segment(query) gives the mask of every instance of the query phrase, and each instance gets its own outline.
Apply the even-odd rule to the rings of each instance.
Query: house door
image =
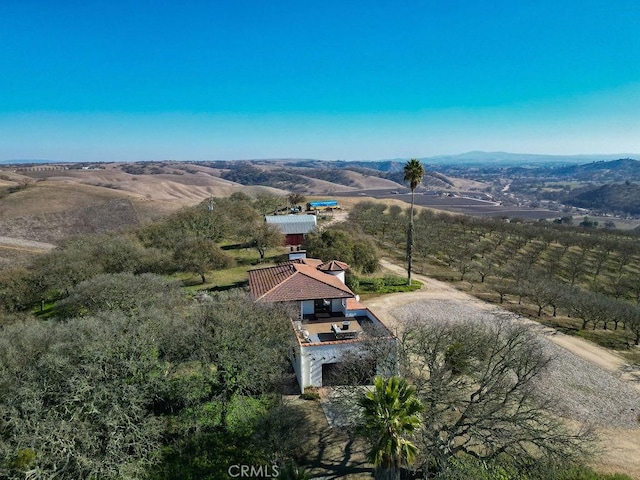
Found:
[[[314,311],[316,314],[319,313],[331,313],[331,300],[329,299],[318,299],[314,300]]]

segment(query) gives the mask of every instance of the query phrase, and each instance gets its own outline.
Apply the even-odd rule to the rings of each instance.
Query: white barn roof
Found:
[[[280,215],[276,216],[265,216],[267,223],[275,225],[279,227],[283,234],[307,234],[316,228],[317,223],[315,215]]]

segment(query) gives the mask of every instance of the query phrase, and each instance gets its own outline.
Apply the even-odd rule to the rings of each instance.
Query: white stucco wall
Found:
[[[299,360],[299,373],[297,372],[298,381],[302,391],[308,387],[322,387],[322,365],[339,362],[344,354],[351,350],[358,349],[357,344],[348,343],[346,344],[316,345],[300,347],[298,356]]]
[[[322,369],[322,365],[340,362],[345,354],[350,351],[356,351],[363,345],[359,343],[347,343],[345,344],[319,345],[309,346],[299,346],[296,352],[294,364],[294,369],[302,392],[309,387],[323,387]],[[376,366],[376,374],[387,376],[397,374],[397,360],[394,353],[394,358],[387,358],[385,362]],[[395,339],[391,340],[395,343]]]
[[[344,313],[346,309],[345,305],[343,304],[346,304],[346,299],[332,299],[331,311],[334,312],[340,312]]]
[[[327,271],[323,273],[325,273],[333,276],[336,277],[341,280],[342,283],[345,284],[345,271]]]
[[[295,351],[292,360],[293,365],[299,385],[302,391],[308,387],[319,387],[323,386],[322,371],[322,365],[340,362],[346,352],[357,350],[362,346],[362,342],[347,342],[343,343],[319,344],[301,344],[297,343],[294,347]],[[394,358],[388,358],[376,367],[376,373],[380,375],[389,376],[397,373],[397,360],[394,353]],[[367,309],[347,311],[347,316],[367,316],[376,324],[380,325],[380,321]],[[338,303],[341,310],[343,302],[339,299],[335,299]],[[391,342],[397,343],[396,339],[388,338]],[[335,304],[334,311],[338,311]],[[311,301],[311,307],[313,307],[313,301]]]

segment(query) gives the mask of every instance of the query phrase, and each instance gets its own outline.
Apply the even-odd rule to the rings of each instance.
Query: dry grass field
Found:
[[[212,196],[221,197],[240,191],[252,195],[263,193],[286,195],[286,191],[264,186],[245,186],[220,178],[221,170],[205,166],[179,163],[164,162],[159,166],[136,166],[145,174],[126,173],[132,170],[130,165],[117,163],[103,164],[86,169],[41,165],[29,167],[0,167],[0,187],[14,187],[27,183],[27,188],[0,197],[0,233],[36,241],[52,241],[60,238],[63,231],[68,229],[68,222],[65,218],[91,206],[106,204],[115,200],[129,200],[135,209],[137,221],[144,221],[187,205],[192,205]],[[329,195],[334,192],[359,188],[386,188],[397,187],[396,183],[376,177],[348,171],[349,176],[354,182],[354,186],[349,187],[327,181],[309,178],[308,190],[320,196]],[[345,199],[344,203],[353,203]]]
[[[397,188],[398,184],[390,180],[385,179],[373,176],[367,176],[357,172],[349,171],[345,171],[347,176],[354,181],[354,187],[358,189],[389,188]]]
[[[261,186],[247,187],[219,178],[219,171],[204,167],[189,168],[189,172],[176,168],[157,174],[131,174],[122,170],[123,164],[105,164],[103,168],[90,170],[36,167],[16,171],[11,167],[0,168],[0,187],[15,187],[24,183],[27,187],[0,197],[0,236],[55,243],[70,235],[84,233],[94,233],[130,227],[175,210],[184,206],[196,204],[212,196],[227,196],[240,190],[252,196],[259,193],[287,194],[281,190]]]
[[[101,164],[90,169],[69,168],[57,165],[41,165],[29,167],[0,167],[0,189],[20,187],[17,191],[0,196],[0,237],[10,238],[12,242],[0,241],[0,269],[26,264],[38,252],[26,247],[26,242],[35,241],[56,244],[71,235],[123,230],[139,225],[188,205],[194,205],[210,197],[224,197],[240,191],[249,195],[265,194],[286,195],[286,191],[264,186],[245,186],[220,178],[221,170],[201,165],[163,162],[161,168],[152,164],[143,166],[136,165],[137,170],[133,170],[130,164]],[[339,189],[354,189],[318,179],[311,179],[307,189],[318,192],[318,196],[328,196]],[[368,188],[388,187],[389,181],[351,172],[355,185]],[[341,202],[347,207],[363,198],[344,198]],[[19,241],[24,243],[22,250]]]
[[[26,189],[8,195],[0,199],[0,220],[31,215],[38,215],[63,212],[85,207],[92,204],[100,203],[116,199],[128,198],[128,195],[117,190],[82,184],[75,182],[48,180],[31,183]]]

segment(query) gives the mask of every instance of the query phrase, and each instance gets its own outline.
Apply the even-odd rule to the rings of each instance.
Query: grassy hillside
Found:
[[[576,165],[552,169],[553,174],[561,178],[573,179],[579,181],[612,182],[616,182],[628,180],[640,180],[640,161],[628,158],[611,161],[606,161],[594,162],[582,165]]]
[[[25,188],[0,198],[0,220],[31,215],[38,215],[63,212],[84,207],[88,205],[130,197],[125,193],[117,190],[72,182],[58,181],[40,181],[31,183]]]
[[[610,212],[623,213],[634,215],[640,214],[640,185],[628,181],[621,184],[607,184],[597,187],[587,187],[574,190],[564,199],[564,203],[578,207],[587,208]]]
[[[120,231],[140,224],[140,219],[136,207],[129,198],[121,198],[102,202],[93,202],[83,207],[73,208],[63,211],[48,212],[37,214],[24,215],[0,219],[0,229],[3,233],[3,236],[35,240],[43,242],[56,243],[72,235],[99,233],[106,233],[112,231]]]

